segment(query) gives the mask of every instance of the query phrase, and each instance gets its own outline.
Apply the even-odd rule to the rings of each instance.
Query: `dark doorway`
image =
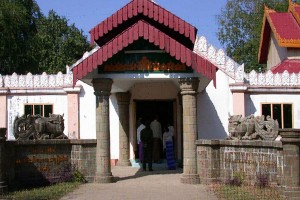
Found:
[[[145,120],[149,120],[150,122],[155,119],[156,114],[159,118],[159,122],[161,123],[162,130],[162,134],[164,133],[163,128],[169,125],[170,124],[174,126],[174,108],[173,108],[175,100],[137,100],[136,103],[136,114],[137,120],[141,117]],[[161,151],[161,158],[164,158],[163,151]],[[135,153],[136,157],[138,157],[138,152]],[[162,147],[161,150],[163,150]]]
[[[170,123],[173,124],[173,117],[174,119],[173,112],[173,101],[171,100],[167,100],[163,101],[155,100],[152,101],[148,100],[139,100],[141,101],[136,101],[136,113],[137,119],[140,117],[152,121],[157,114],[159,116],[159,120],[162,126],[162,128]]]

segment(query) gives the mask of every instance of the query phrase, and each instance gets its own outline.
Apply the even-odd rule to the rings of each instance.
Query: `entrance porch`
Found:
[[[136,136],[137,104],[136,102],[143,100],[174,101],[173,110],[173,120],[176,130],[176,142],[177,158],[183,158],[183,175],[180,182],[194,184],[199,183],[199,177],[197,173],[196,160],[197,118],[197,93],[203,90],[212,79],[215,86],[216,70],[216,65],[193,51],[195,44],[197,29],[188,23],[169,12],[150,0],[133,0],[104,21],[97,25],[90,31],[92,44],[96,44],[95,48],[86,54],[72,66],[74,84],[78,79],[93,86],[96,99],[96,108],[97,168],[95,182],[108,183],[112,182],[111,163],[111,157],[118,158],[118,165],[124,166],[129,165],[129,159],[135,159]],[[112,149],[119,144],[118,152],[113,152]],[[112,134],[115,130],[119,134]]]

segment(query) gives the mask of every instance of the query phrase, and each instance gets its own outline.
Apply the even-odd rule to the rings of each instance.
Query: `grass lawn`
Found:
[[[65,183],[61,183],[48,186],[39,188],[34,188],[34,189],[11,192],[10,192],[4,196],[0,197],[0,199],[25,200],[57,200],[79,187],[82,183],[78,182],[63,182]]]
[[[277,200],[285,200],[284,198],[280,196],[279,192],[274,188],[270,187],[263,187],[261,188],[253,186],[237,186],[222,184],[214,184],[209,188],[211,188],[218,198],[218,199],[225,200]]]

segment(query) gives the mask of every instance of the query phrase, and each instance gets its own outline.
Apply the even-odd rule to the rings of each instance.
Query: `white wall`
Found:
[[[206,89],[197,96],[197,114],[198,128],[197,126],[198,132],[198,139],[224,139],[228,134],[228,115],[233,113],[232,100],[232,94],[229,88],[229,83],[233,80],[225,74],[220,70],[219,70],[216,75],[217,84],[215,89],[212,80],[209,84]]]
[[[64,114],[64,123],[65,127],[64,132],[65,135],[68,135],[68,118],[67,95],[33,95],[31,94],[30,96],[24,95],[18,95],[8,96],[8,105],[7,103],[8,109],[8,140],[12,140],[15,139],[13,135],[13,123],[15,119],[16,116],[22,116],[24,113],[24,104],[53,104],[53,114]]]
[[[94,94],[94,90],[92,86],[86,84],[80,81],[76,83],[82,86],[82,88],[80,93],[79,102],[79,117],[80,139],[96,139],[96,98]]]
[[[114,94],[113,93],[110,97],[109,108],[109,113],[110,119],[109,117],[110,123],[110,143],[111,155],[111,159],[118,159],[119,157],[119,110],[117,102],[116,95]]]
[[[248,96],[248,100],[246,110],[246,114],[248,115],[253,114],[257,116],[261,115],[261,103],[292,103],[293,105],[293,113],[294,127],[292,128],[300,128],[300,104],[299,106],[300,99],[300,95],[294,94],[252,94]]]

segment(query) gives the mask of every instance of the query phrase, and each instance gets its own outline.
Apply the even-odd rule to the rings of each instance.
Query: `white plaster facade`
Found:
[[[135,133],[136,106],[134,100],[173,100],[175,104],[174,110],[178,149],[177,154],[181,156],[182,136],[182,120],[180,99],[178,95],[180,91],[178,79],[188,77],[199,77],[200,81],[197,98],[198,139],[216,139],[225,138],[228,134],[228,116],[234,114],[261,115],[261,103],[293,103],[293,128],[300,128],[300,95],[300,75],[287,73],[279,74],[273,74],[269,71],[265,73],[252,72],[248,74],[244,73],[244,66],[236,63],[225,55],[223,50],[218,50],[208,44],[204,37],[197,37],[194,52],[206,58],[218,67],[216,75],[217,85],[216,89],[211,82],[197,73],[173,74],[107,74],[99,76],[99,78],[111,78],[113,82],[109,104],[111,148],[111,159],[119,159],[119,127],[118,106],[115,92],[131,92],[131,97],[129,108],[129,126],[130,158],[134,158],[134,151],[136,138]],[[74,88],[72,85],[72,73],[67,74],[47,75],[48,74],[36,75],[29,74],[25,76],[13,74],[12,76],[0,76],[0,104],[6,108],[1,107],[1,117],[0,124],[8,129],[8,139],[13,139],[13,121],[16,116],[21,116],[24,112],[24,103],[53,104],[53,113],[58,114],[64,114],[65,124],[65,133],[69,138],[96,139],[96,101],[94,90],[89,80],[77,82]],[[78,94],[78,108],[76,112],[68,109],[68,96],[69,92]],[[234,109],[235,95],[238,91],[244,98],[241,110],[245,113],[239,113]],[[69,124],[77,123],[78,135],[71,134],[77,130],[69,130]],[[75,117],[71,113],[78,113],[78,122]]]

